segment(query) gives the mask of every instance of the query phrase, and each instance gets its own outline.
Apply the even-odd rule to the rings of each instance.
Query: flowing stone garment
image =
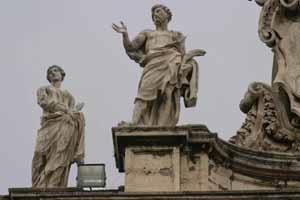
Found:
[[[41,118],[41,127],[38,131],[38,133],[34,155],[32,163],[32,187],[66,187],[67,185],[69,172],[71,164],[76,161],[83,161],[84,157],[84,129],[85,123],[84,116],[82,113],[75,110],[75,101],[72,95],[66,90],[58,89],[52,86],[47,86],[39,89],[37,93],[38,99],[38,104],[43,108],[43,115]],[[69,112],[63,112],[61,108],[66,108]]]
[[[198,85],[198,65],[196,61],[192,59],[193,55],[189,55],[185,54],[184,42],[185,38],[181,33],[173,31],[159,32],[160,31],[145,30],[139,34],[136,38],[141,38],[143,34],[147,39],[145,44],[140,46],[136,45],[138,39],[134,39],[132,42],[134,51],[127,51],[128,56],[140,64],[140,66],[144,68],[141,77],[138,88],[138,93],[135,102],[136,104],[140,100],[147,102],[146,108],[140,120],[139,124],[148,125],[175,126],[179,120],[180,106],[180,97],[183,95],[186,107],[192,107],[196,105]]]

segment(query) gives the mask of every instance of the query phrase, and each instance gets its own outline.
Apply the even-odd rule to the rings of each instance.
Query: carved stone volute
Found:
[[[242,147],[266,151],[285,152],[297,152],[298,150],[300,135],[300,129],[293,127],[289,121],[282,103],[277,92],[265,83],[253,82],[249,87],[244,97],[240,103],[240,109],[247,115],[245,120],[241,127],[237,132],[237,135],[231,138],[230,142]]]

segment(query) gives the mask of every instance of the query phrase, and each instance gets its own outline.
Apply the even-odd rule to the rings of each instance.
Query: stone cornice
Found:
[[[284,153],[277,153],[257,151],[250,149],[242,148],[224,141],[218,138],[217,134],[210,132],[204,125],[194,125],[192,126],[164,127],[129,127],[123,128],[121,127],[113,128],[113,135],[116,164],[120,172],[124,171],[123,161],[125,148],[126,146],[143,145],[170,145],[168,146],[178,145],[184,149],[190,149],[190,152],[206,151],[209,156],[209,159],[227,168],[239,173],[268,181],[276,182],[277,180],[286,181],[300,180],[300,155]]]
[[[90,191],[83,191],[76,188],[48,189],[15,188],[9,189],[9,194],[8,199],[22,200],[57,199],[65,200],[78,199],[102,200],[106,199],[116,200],[147,199],[171,199],[175,200],[186,199],[194,199],[205,200],[209,199],[213,200],[215,199],[238,200],[242,199],[244,200],[263,199],[265,200],[300,199],[300,190],[287,190],[265,191],[258,190],[250,191],[228,191],[216,192],[218,191],[210,192],[149,192],[145,193],[137,192],[133,193],[123,192],[116,190]]]

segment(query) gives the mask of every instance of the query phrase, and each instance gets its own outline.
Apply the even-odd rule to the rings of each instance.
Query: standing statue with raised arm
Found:
[[[75,106],[75,100],[71,94],[66,90],[61,90],[61,84],[65,77],[65,73],[63,69],[57,65],[53,65],[47,69],[47,78],[50,83],[50,85],[38,89],[37,96],[38,103],[43,110],[43,114],[41,118],[41,127],[38,132],[34,155],[32,163],[32,187],[42,188],[59,187],[67,187],[69,171],[72,163],[76,162],[78,164],[84,162],[84,130],[85,124],[84,115],[79,111],[83,108],[83,103],[80,103]]]
[[[138,87],[138,92],[135,103],[131,125],[168,126],[175,126],[179,120],[180,104],[180,97],[183,96],[186,108],[196,106],[198,83],[198,67],[197,62],[192,58],[195,56],[203,56],[205,51],[198,49],[185,53],[185,37],[180,32],[168,30],[168,25],[172,18],[172,14],[169,8],[163,5],[156,5],[152,7],[152,18],[155,25],[155,30],[145,30],[141,32],[131,41],[128,35],[127,28],[122,21],[120,26],[113,24],[112,28],[117,32],[122,34],[124,47],[128,56],[144,68]]]

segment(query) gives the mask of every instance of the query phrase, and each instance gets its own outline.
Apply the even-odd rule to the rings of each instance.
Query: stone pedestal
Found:
[[[166,127],[116,127],[112,129],[114,145],[116,164],[120,172],[125,172],[125,192],[157,192],[161,191],[168,192],[197,191],[254,190],[273,190],[287,188],[300,188],[300,156],[295,154],[273,153],[263,152],[242,148],[226,142],[219,139],[215,133],[211,133],[204,125],[190,125],[188,126]]]

